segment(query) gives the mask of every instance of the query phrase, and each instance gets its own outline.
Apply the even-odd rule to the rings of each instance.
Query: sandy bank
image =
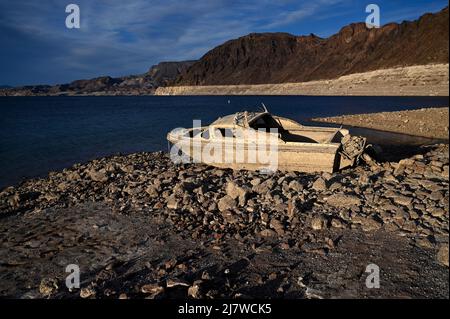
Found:
[[[230,85],[208,86],[195,86],[161,87],[156,90],[155,95],[332,95],[381,96],[448,96],[449,86],[449,64],[436,64],[434,65],[426,65],[394,68],[354,74],[340,77],[332,80],[325,80],[297,83],[270,84],[254,85]]]
[[[418,136],[443,139],[449,139],[449,107],[441,108],[425,108],[417,110],[413,110],[392,112],[386,112],[367,114],[346,115],[326,118],[315,118],[314,121],[340,124],[375,129],[385,131],[400,133]]]

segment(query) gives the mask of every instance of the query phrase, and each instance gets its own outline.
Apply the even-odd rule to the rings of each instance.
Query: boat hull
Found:
[[[273,170],[307,172],[333,172],[341,168],[343,164],[339,152],[339,144],[335,143],[331,144],[315,144],[305,143],[305,145],[290,145],[281,143],[274,149],[267,146],[259,147],[255,157],[255,146],[248,143],[237,144],[229,144],[225,142],[210,141],[206,143],[187,138],[177,138],[169,135],[168,140],[180,151],[194,163],[202,163],[221,168],[228,168],[240,170]]]

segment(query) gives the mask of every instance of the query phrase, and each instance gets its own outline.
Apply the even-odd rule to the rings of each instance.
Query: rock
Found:
[[[66,179],[69,181],[78,181],[82,178],[81,177],[79,173],[75,171],[71,171],[66,174]]]
[[[261,213],[261,220],[263,224],[267,224],[269,221],[269,215],[266,213]]]
[[[17,207],[29,201],[32,201],[37,199],[41,196],[41,192],[31,191],[21,193],[17,192],[12,196],[10,197],[8,201],[11,206],[16,207]]]
[[[352,221],[357,224],[360,224],[361,228],[366,232],[373,231],[380,229],[382,225],[380,225],[382,224],[371,217],[355,216]]]
[[[153,185],[149,185],[145,190],[145,191],[149,196],[150,194],[150,197],[154,198],[159,196],[159,193],[157,187]]]
[[[329,190],[334,191],[334,190],[338,190],[342,188],[342,184],[338,182],[335,182],[331,184],[329,188]]]
[[[231,197],[232,199],[236,199],[244,193],[245,193],[245,191],[244,189],[233,182],[228,182],[226,186],[226,191],[227,195]]]
[[[192,193],[195,188],[196,188],[195,184],[185,181],[183,181],[179,183],[175,185],[175,186],[173,189],[173,193],[181,197],[182,196],[186,193]]]
[[[178,208],[179,205],[179,201],[175,196],[174,194],[167,199],[167,208],[172,209],[174,210]]]
[[[236,208],[236,202],[233,198],[228,195],[226,195],[219,200],[218,205],[218,209],[222,212]]]
[[[342,221],[336,218],[333,218],[331,221],[331,225],[332,227],[340,229],[341,228],[345,228],[345,226],[342,222]]]
[[[289,184],[288,186],[290,190],[291,189],[297,192],[298,193],[302,192],[303,190],[303,185],[299,182],[296,180],[292,180]]]
[[[229,210],[224,210],[226,211],[222,211],[222,215],[224,219],[227,223],[234,224],[238,222],[238,220],[237,216],[233,212]]]
[[[429,198],[432,200],[437,201],[441,200],[444,196],[443,195],[440,191],[434,191],[430,194]]]
[[[320,217],[316,217],[311,220],[311,228],[314,230],[321,230],[327,228],[327,222],[324,218]]]
[[[338,207],[359,206],[361,205],[361,200],[357,197],[353,195],[348,195],[337,193],[339,194],[334,194],[326,198],[326,203],[331,206]]]
[[[444,162],[443,164],[442,162],[433,160],[433,161],[430,162],[431,166],[436,166],[434,167],[442,168],[444,166]]]
[[[130,164],[126,164],[128,165],[122,165],[120,168],[122,171],[128,174],[131,174],[135,169],[134,165]]]
[[[260,234],[263,237],[277,237],[277,233],[274,231],[270,229],[265,229],[261,231]]]
[[[327,185],[325,180],[324,179],[320,177],[321,178],[316,179],[312,186],[313,189],[320,192],[321,191],[325,191],[327,189]]]
[[[400,166],[413,166],[415,162],[415,160],[413,159],[403,159],[398,162],[399,167]]]
[[[57,292],[58,288],[58,282],[56,279],[52,278],[44,278],[40,283],[39,287],[39,291],[42,295],[47,296],[49,296]]]
[[[413,198],[402,195],[395,195],[393,198],[394,202],[401,205],[406,206],[410,205],[412,202]]]
[[[200,287],[200,286],[202,282],[203,281],[199,280],[193,283],[193,285],[188,288],[188,296],[194,299],[198,299],[201,298]]]
[[[226,187],[226,191],[227,195],[231,197],[233,199],[239,199],[239,205],[244,206],[246,202],[247,196],[248,198],[248,193],[244,188],[237,185],[233,182],[228,182]]]
[[[281,236],[284,235],[285,232],[283,223],[280,220],[276,219],[271,219],[270,224],[271,227],[275,230],[277,234]]]
[[[287,215],[291,221],[298,213],[298,210],[296,204],[296,202],[292,200],[290,200],[288,201],[287,210]]]
[[[269,274],[268,279],[269,280],[276,280],[278,276],[277,277],[277,273],[273,272]]]
[[[211,280],[212,278],[211,274],[207,271],[206,270],[202,272],[201,279],[204,280]]]
[[[168,279],[166,282],[167,289],[168,288],[176,287],[178,286],[189,287],[190,285],[187,281],[180,279],[176,279],[177,278],[173,279]]]
[[[42,196],[46,201],[50,202],[54,202],[58,200],[59,199],[59,195],[55,193],[51,192],[49,192],[42,195]]]
[[[90,169],[87,173],[88,176],[94,181],[99,182],[103,182],[101,183],[108,181],[108,178],[107,173],[105,169],[98,170],[98,171],[94,169]]]
[[[166,270],[168,270],[172,269],[176,266],[178,262],[176,258],[171,258],[173,259],[170,259],[165,262],[164,261],[164,266]]]
[[[80,291],[80,297],[84,299],[92,297],[94,297],[96,294],[95,290],[91,287],[85,287],[87,288],[82,288]]]
[[[134,187],[134,185],[128,185],[124,187],[122,191],[130,195],[135,196],[141,193],[142,192],[142,188],[140,187]]]
[[[146,284],[141,287],[141,292],[145,294],[151,294],[149,295],[155,296],[160,294],[164,292],[164,287],[161,286],[157,284]]]
[[[446,213],[446,211],[444,209],[436,207],[434,207],[430,209],[430,212],[433,217],[437,217],[438,218],[443,217]]]
[[[443,245],[441,245],[439,249],[436,257],[438,262],[443,265],[447,267],[449,267],[449,245],[447,244]]]
[[[63,192],[67,190],[69,187],[70,186],[69,183],[65,182],[62,182],[58,184],[57,187],[58,190]]]
[[[256,193],[261,195],[270,192],[274,185],[274,181],[272,179],[268,179],[260,184],[253,186],[252,190]]]
[[[417,238],[415,241],[416,245],[422,248],[430,249],[434,248],[434,242],[432,242],[429,238],[425,237],[426,238]]]
[[[370,177],[366,174],[361,174],[358,179],[359,184],[364,185],[369,184],[370,182]]]

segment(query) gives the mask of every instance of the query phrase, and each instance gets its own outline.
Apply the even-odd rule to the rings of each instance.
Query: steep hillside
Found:
[[[298,82],[335,78],[344,75],[400,66],[421,65],[433,63],[448,63],[449,59],[448,31],[449,25],[448,7],[435,14],[426,14],[416,21],[388,24],[378,29],[367,29],[364,23],[351,24],[342,28],[337,34],[325,39],[313,35],[305,36],[296,36],[285,33],[274,33],[252,34],[224,43],[205,54],[202,58],[178,77],[175,85],[207,85],[252,84]]]

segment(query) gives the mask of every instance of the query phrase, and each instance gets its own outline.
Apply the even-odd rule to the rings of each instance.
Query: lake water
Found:
[[[257,110],[262,101],[273,114],[289,117],[307,125],[310,118],[336,115],[401,110],[437,106],[448,106],[448,97],[321,97],[299,96],[224,96],[202,97],[166,97],[150,96],[148,97],[0,97],[0,188],[9,185],[14,184],[27,177],[45,176],[50,170],[59,170],[79,162],[83,162],[102,156],[143,151],[167,150],[166,133],[175,127],[192,127],[192,119],[201,119],[203,124],[208,124],[220,116],[243,110]]]

